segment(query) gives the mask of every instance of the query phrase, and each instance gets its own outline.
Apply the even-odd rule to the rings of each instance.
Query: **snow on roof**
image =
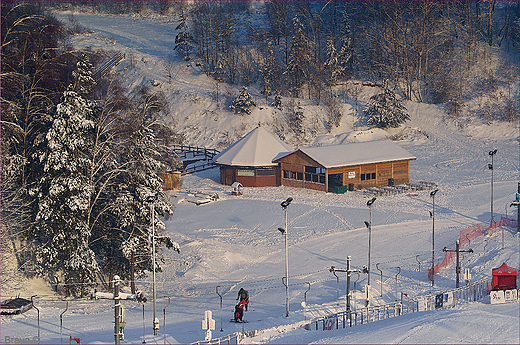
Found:
[[[380,163],[410,160],[415,160],[415,157],[395,143],[390,140],[378,140],[380,141],[361,142],[338,145],[325,146],[319,147],[308,147],[300,148],[299,150],[326,168],[332,168],[353,166]],[[278,160],[284,157],[277,157]]]
[[[293,152],[293,149],[271,133],[266,129],[262,127],[257,127],[251,131],[238,141],[216,156],[215,163],[220,165],[243,166],[250,166],[254,167],[265,166],[275,166],[278,164],[271,161],[281,152]]]

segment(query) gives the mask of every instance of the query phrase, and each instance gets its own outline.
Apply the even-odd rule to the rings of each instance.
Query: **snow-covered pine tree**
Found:
[[[279,76],[278,68],[276,63],[276,59],[274,53],[272,42],[268,42],[267,49],[266,55],[267,54],[264,64],[263,70],[261,71],[262,75],[262,92],[265,96],[267,101],[269,96],[276,90],[277,86],[277,80]]]
[[[301,140],[305,133],[305,129],[303,125],[304,115],[303,108],[298,104],[297,106],[293,108],[293,111],[289,113],[288,121],[289,126],[294,133],[297,139]]]
[[[251,109],[255,107],[256,105],[252,97],[248,92],[247,87],[243,86],[241,90],[239,95],[234,99],[233,98],[232,104],[230,108],[235,110],[235,113],[243,115],[245,114],[249,114],[251,113]]]
[[[367,124],[376,126],[380,128],[397,127],[408,120],[409,120],[409,116],[405,107],[400,99],[398,99],[394,91],[390,89],[386,81],[383,86],[383,92],[372,96],[367,103],[364,111],[367,117],[368,117]]]
[[[282,98],[280,94],[277,92],[275,95],[274,99],[271,105],[273,107],[280,110],[283,110]]]
[[[181,31],[176,35],[175,41],[175,45],[174,50],[178,49],[181,53],[185,61],[189,61],[190,59],[189,55],[192,42],[193,42],[193,38],[189,32],[188,33],[188,28],[187,17],[184,11],[182,11],[176,29]]]
[[[135,110],[135,117],[137,121],[133,132],[128,142],[125,155],[127,168],[125,174],[121,176],[120,191],[116,200],[114,212],[118,213],[119,225],[123,238],[117,250],[121,252],[120,259],[126,259],[124,265],[128,268],[132,252],[134,252],[136,260],[135,271],[138,276],[143,276],[145,271],[152,271],[151,220],[151,214],[152,208],[154,213],[154,222],[156,245],[156,253],[160,254],[161,249],[165,247],[179,251],[179,245],[171,240],[168,236],[164,235],[165,225],[160,216],[173,215],[173,206],[162,190],[162,181],[158,174],[165,165],[159,160],[160,154],[155,131],[162,124],[155,120],[156,114],[161,111],[161,105],[156,95],[142,94],[140,103]],[[156,260],[156,270],[160,271],[160,260]],[[157,197],[153,209],[150,199]]]
[[[338,64],[340,67],[340,73],[344,76],[346,71],[350,69],[351,67],[354,53],[353,44],[352,32],[350,26],[350,20],[347,11],[343,11],[343,25],[341,31],[341,48],[338,54]]]
[[[294,32],[291,48],[285,73],[288,76],[289,90],[293,97],[298,97],[301,88],[307,75],[309,67],[311,63],[311,58],[309,55],[309,44],[306,36],[304,27],[298,16],[295,16],[293,20]]]
[[[327,58],[324,64],[327,69],[328,69],[329,73],[329,84],[334,85],[342,74],[343,70],[339,63],[339,55],[336,46],[335,41],[333,36],[330,36],[327,40]]]
[[[91,74],[91,65],[85,61],[78,61],[78,70],[73,73],[74,83],[64,92],[61,103],[57,105],[55,119],[46,136],[47,150],[42,159],[44,166],[44,173],[39,194],[38,212],[36,218],[37,223],[35,237],[35,262],[37,273],[62,276],[64,282],[79,283],[89,283],[94,281],[98,266],[94,252],[89,248],[90,230],[88,222],[88,215],[93,187],[89,182],[90,164],[90,153],[93,143],[94,118],[97,107],[95,103],[86,98],[94,83]],[[87,285],[77,285],[75,290],[83,293]]]

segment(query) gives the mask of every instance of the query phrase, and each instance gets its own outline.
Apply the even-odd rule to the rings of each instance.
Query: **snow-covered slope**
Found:
[[[239,331],[265,328],[320,316],[344,310],[345,280],[340,279],[340,303],[336,299],[336,278],[328,271],[331,265],[344,269],[347,254],[352,256],[352,267],[360,268],[367,263],[368,235],[364,223],[370,217],[365,198],[359,191],[339,195],[285,187],[245,188],[242,197],[231,196],[230,186],[220,186],[217,169],[183,177],[183,190],[218,193],[220,200],[199,206],[182,201],[185,193],[171,193],[172,200],[176,205],[175,215],[166,222],[168,233],[181,247],[181,254],[166,252],[162,271],[157,274],[157,314],[161,327],[158,336],[152,336],[152,303],[123,302],[127,307],[126,343],[186,343],[205,339],[201,324],[205,310],[211,310],[216,323],[215,337]],[[490,150],[497,149],[494,174],[494,218],[517,213],[509,206],[517,190],[519,167],[518,127],[510,124],[462,124],[445,118],[442,108],[427,104],[407,103],[411,119],[404,127],[390,131],[354,127],[357,120],[351,113],[344,116],[342,126],[328,134],[319,119],[324,117],[321,109],[306,100],[300,100],[307,117],[310,143],[324,145],[388,138],[401,138],[397,143],[418,159],[411,162],[411,179],[437,182],[439,191],[435,199],[435,258],[438,263],[444,256],[443,247],[453,248],[460,231],[474,224],[490,222]],[[129,86],[159,81],[158,87],[170,97],[172,114],[169,121],[185,134],[188,143],[213,147],[232,142],[260,123],[275,127],[282,119],[266,105],[259,106],[250,116],[237,116],[226,110],[223,103],[216,104],[212,95],[214,84],[195,64],[178,63],[176,76],[170,85],[161,70],[162,60],[173,50],[174,22],[166,17],[151,21],[147,18],[76,14],[74,19],[94,32],[73,38],[74,46],[119,50],[127,55],[120,68],[128,68],[126,78]],[[432,203],[428,191],[419,191],[409,195],[379,196],[372,207],[372,245],[371,249],[373,304],[390,303],[402,291],[413,297],[455,288],[454,262],[436,277],[434,289],[427,279],[426,268],[431,265]],[[329,332],[297,330],[256,340],[261,342],[286,343],[519,343],[519,304],[491,305],[485,300],[449,310],[422,312],[343,330]],[[82,343],[113,342],[113,301],[71,300],[65,313],[65,303],[40,282],[34,282],[23,297],[36,294],[35,303],[40,311],[40,343],[60,343],[60,313],[63,321],[63,343],[70,335],[81,338]],[[462,256],[462,267],[470,269],[474,280],[491,276],[491,270],[504,262],[517,269],[519,265],[519,234],[512,228],[499,228],[490,237],[478,236],[462,248],[475,250]],[[1,343],[15,337],[32,339],[38,334],[37,313],[34,309],[22,315],[1,319]],[[295,198],[288,210],[290,316],[285,318],[285,290],[281,280],[285,270],[284,239],[277,229],[286,221],[279,203],[288,197]],[[251,303],[244,317],[250,322],[243,325],[229,324],[239,287],[249,290]],[[354,290],[354,306],[362,306],[366,276],[361,275]],[[138,281],[138,287],[151,297],[152,284],[151,277]],[[307,296],[307,309],[302,306],[308,283],[312,284]],[[223,298],[222,325],[217,287]],[[382,283],[375,268],[377,262],[384,273]],[[59,14],[60,19],[67,20],[67,14]],[[397,266],[401,271],[396,284]]]

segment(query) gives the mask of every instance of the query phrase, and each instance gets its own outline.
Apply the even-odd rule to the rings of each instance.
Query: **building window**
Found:
[[[256,176],[274,176],[275,174],[275,169],[273,168],[262,168],[260,169],[256,169]]]
[[[376,179],[376,173],[372,173],[371,175],[373,176],[370,178],[375,179]]]
[[[283,178],[284,178],[288,179],[290,175],[289,174],[290,172],[286,170],[283,170]]]
[[[297,172],[297,180],[303,180],[303,173],[301,172]]]
[[[255,176],[255,172],[254,170],[246,169],[237,169],[237,176]]]
[[[361,177],[361,181],[364,181],[365,179],[365,174],[361,174],[360,177]]]

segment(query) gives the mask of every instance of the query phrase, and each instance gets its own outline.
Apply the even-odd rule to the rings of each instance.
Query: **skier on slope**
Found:
[[[237,322],[243,322],[243,316],[244,310],[243,312],[244,305],[247,305],[245,301],[240,301],[235,307],[234,317],[234,321]]]
[[[248,291],[241,288],[238,293],[237,300],[236,298],[237,302],[239,299],[241,303],[243,300],[245,303],[245,311],[249,310],[248,309],[249,297]]]

